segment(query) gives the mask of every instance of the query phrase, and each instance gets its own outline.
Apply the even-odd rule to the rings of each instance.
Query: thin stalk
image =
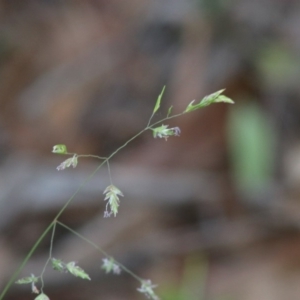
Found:
[[[100,247],[93,242],[88,239],[79,233],[63,223],[59,221],[57,221],[57,223],[75,235],[86,242],[92,246],[109,259],[111,259],[117,263],[125,272],[129,274],[137,280],[142,283],[144,280],[140,277],[131,271],[122,264],[116,260]]]
[[[87,157],[95,158],[99,159],[104,160],[107,158],[105,157],[101,157],[96,155],[92,155],[88,154],[88,155],[81,154],[76,156],[79,157],[77,158],[84,157],[89,158]]]
[[[52,257],[53,246],[55,231],[57,222],[56,221],[53,225],[53,228],[51,237],[49,253],[49,256],[45,264],[40,276],[41,282],[41,292],[43,292],[44,285],[44,281],[43,276],[46,270],[46,268],[50,261]]]
[[[9,281],[4,288],[1,294],[0,295],[0,300],[2,300],[11,286],[15,281],[17,277],[24,267],[35,251],[36,249],[47,234],[51,229],[54,224],[54,221],[52,221],[46,229],[41,235],[35,243],[24,259],[21,264],[15,272],[14,272]]]
[[[67,153],[63,153],[63,155],[69,155],[74,156],[75,154],[78,158],[81,157],[90,157],[100,159],[104,159],[102,160],[106,159],[106,157],[102,157],[95,155],[85,154],[81,154],[66,152]]]
[[[108,159],[107,164],[108,172],[111,185],[113,185],[112,179],[110,166],[109,161]]]

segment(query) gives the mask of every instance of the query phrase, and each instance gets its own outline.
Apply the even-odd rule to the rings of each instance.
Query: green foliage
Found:
[[[12,277],[0,295],[0,300],[2,300],[9,288],[43,239],[51,228],[53,229],[49,254],[49,258],[46,263],[39,278],[33,275],[18,280],[16,284],[31,284],[32,293],[40,293],[34,300],[49,300],[48,296],[43,293],[44,282],[43,277],[46,268],[50,261],[54,270],[61,272],[67,272],[77,277],[87,280],[91,280],[87,273],[73,261],[66,263],[61,260],[52,257],[53,240],[54,240],[56,224],[59,224],[100,251],[106,258],[103,259],[103,263],[101,267],[107,273],[119,274],[123,270],[139,281],[141,285],[137,290],[148,298],[154,300],[160,300],[153,290],[156,286],[149,280],[144,280],[116,261],[103,250],[95,244],[71,228],[65,225],[58,220],[61,215],[66,209],[81,189],[99,170],[105,164],[107,163],[111,185],[107,186],[104,192],[105,196],[104,201],[107,201],[104,217],[116,216],[120,205],[120,201],[119,197],[124,197],[123,193],[116,186],[112,184],[109,165],[109,161],[122,149],[139,136],[148,130],[152,130],[154,138],[163,138],[166,140],[171,136],[179,136],[181,132],[179,127],[169,128],[169,125],[157,125],[163,122],[193,111],[211,104],[220,102],[229,103],[234,103],[231,99],[223,95],[224,89],[203,98],[200,103],[196,104],[192,101],[182,113],[171,116],[173,105],[169,108],[166,117],[157,122],[150,124],[153,116],[160,109],[162,97],[165,90],[164,86],[155,104],[153,112],[146,127],[122,145],[107,158],[100,157],[95,155],[79,155],[75,153],[69,153],[65,144],[59,144],[54,146],[52,152],[56,154],[62,154],[73,155],[58,166],[56,170],[63,170],[72,166],[74,168],[77,166],[79,157],[91,157],[103,160],[94,171],[69,199],[57,214],[52,222],[41,235],[25,258],[21,265]],[[41,281],[41,293],[34,284]]]
[[[229,119],[228,137],[230,154],[233,166],[234,178],[241,191],[252,194],[260,191],[269,184],[275,165],[274,149],[275,145],[275,131],[267,116],[261,108],[251,100],[247,102],[236,106],[231,112]]]
[[[259,71],[261,74],[265,84],[267,85],[269,89],[292,89],[298,85],[298,80],[300,73],[300,69],[299,52],[293,52],[287,44],[278,42],[274,43],[268,43],[263,47],[259,53],[257,62],[258,64]]]
[[[198,104],[193,105],[193,103],[196,101],[194,100],[189,104],[184,112],[185,113],[186,113],[202,108],[214,103],[218,103],[222,102],[232,104],[234,103],[234,101],[226,96],[221,94],[225,91],[225,88],[214,93],[204,97]]]
[[[203,255],[198,253],[189,255],[185,260],[183,267],[181,280],[169,284],[169,286],[163,288],[161,292],[163,300],[203,300],[207,299],[205,289],[207,283],[208,267],[208,259]]]
[[[26,277],[22,278],[15,282],[17,284],[31,284],[31,289],[32,293],[40,294],[39,293],[39,291],[35,284],[38,282],[39,282],[40,278],[35,276],[32,273],[30,277]]]

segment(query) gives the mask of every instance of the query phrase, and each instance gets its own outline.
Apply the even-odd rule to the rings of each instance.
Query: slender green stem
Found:
[[[181,112],[183,113],[176,114],[172,116],[168,116],[156,122],[154,122],[151,126],[150,123],[154,115],[154,112],[151,116],[145,129],[145,130],[150,129],[154,126],[158,124],[167,120],[169,120],[183,115],[187,112]]]
[[[64,155],[78,155],[75,153],[65,152],[67,153],[61,153]]]
[[[105,158],[107,157],[102,157],[95,155],[89,155],[91,154],[85,155],[80,155],[82,154],[76,156],[79,157],[77,158],[84,157],[89,158],[87,157],[95,158],[103,160],[107,159]]]
[[[105,163],[107,161],[103,161],[87,178],[86,180],[81,183],[74,193],[68,200],[65,204],[60,210],[57,214],[54,220],[55,222],[58,219],[65,210],[67,207],[72,201],[79,192],[92,178],[99,170]]]
[[[109,161],[108,159],[107,164],[109,177],[111,185],[113,184],[112,179],[110,166]]]
[[[43,276],[46,270],[46,268],[50,261],[52,257],[53,246],[55,231],[57,222],[54,222],[51,238],[50,244],[49,255],[49,256],[45,264],[40,276],[41,282],[41,292],[43,292],[44,285],[44,281]]]
[[[148,128],[154,115],[155,115],[155,112],[153,112],[150,118],[146,127],[147,128]]]
[[[103,165],[119,152],[119,151],[125,147],[132,141],[148,129],[149,128],[145,128],[138,133],[126,142],[116,150],[99,165],[88,177],[77,189],[74,193],[68,200],[58,213],[55,218],[55,220],[59,220],[58,219],[67,207],[72,201],[79,192],[91,179],[100,169]]]
[[[121,263],[117,261],[105,251],[100,247],[93,242],[68,226],[63,223],[59,221],[57,221],[57,223],[75,235],[86,242],[92,246],[109,259],[111,259],[117,263],[119,267],[132,276],[137,280],[140,282],[141,282],[145,281],[140,277],[131,271],[122,264]]]
[[[35,251],[36,249],[44,238],[54,225],[55,222],[52,221],[46,229],[41,235],[35,243],[25,258],[22,262],[18,269],[14,272],[9,281],[4,288],[1,294],[0,295],[0,300],[4,299],[3,298],[6,294],[11,286],[15,281],[17,277],[24,267]]]
[[[152,127],[165,121],[168,120],[184,115],[186,113],[182,112],[184,113],[181,113],[171,116],[166,117],[156,122],[151,125],[148,124],[146,128],[147,129],[152,129]]]
[[[100,159],[105,160],[106,158],[107,157],[102,157],[95,155],[85,154],[81,154],[66,152],[67,153],[63,153],[63,155],[70,155],[74,156],[75,154],[78,158],[80,157],[84,157],[88,158],[88,157]]]

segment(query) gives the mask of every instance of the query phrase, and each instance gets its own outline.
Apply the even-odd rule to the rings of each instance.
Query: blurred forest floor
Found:
[[[103,191],[110,180],[104,168],[84,188],[60,219],[100,246],[133,271],[159,285],[156,292],[165,300],[197,300],[204,299],[263,300],[300,299],[300,101],[300,29],[300,2],[295,0],[208,0],[186,1],[172,0],[154,1],[137,0],[37,1],[7,0],[0,3],[0,291],[37,239],[67,200],[97,165],[98,161],[80,159],[78,168],[57,172],[62,157],[51,154],[53,145],[65,143],[70,152],[107,156],[146,126],[157,97],[163,86],[167,87],[156,121],[165,116],[170,106],[174,105],[174,112],[181,112],[194,99],[199,100],[208,94],[226,87],[225,94],[235,100],[235,105],[218,104],[170,121],[169,125],[181,127],[181,136],[155,140],[148,132],[131,143],[115,157],[111,165],[113,181],[124,193],[117,218],[104,219]],[[46,292],[51,299],[144,299],[136,290],[139,284],[127,275],[107,276],[100,269],[102,257],[86,244],[62,228],[57,228],[54,244],[54,257],[77,261],[92,277],[92,282],[82,282],[65,274],[58,275],[51,270],[45,275]],[[49,254],[50,237],[46,237],[21,275],[39,274]],[[13,285],[6,300],[34,299],[28,288]]]

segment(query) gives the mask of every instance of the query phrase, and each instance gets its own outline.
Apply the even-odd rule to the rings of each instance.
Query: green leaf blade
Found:
[[[157,99],[153,112],[153,114],[157,112],[160,107],[162,97],[164,93],[165,89],[166,86],[164,86],[160,94]]]
[[[221,90],[206,96],[197,104],[193,104],[195,100],[194,100],[190,103],[189,104],[185,110],[184,113],[187,113],[210,105],[214,103],[219,103],[221,102],[230,104],[234,104],[234,101],[226,96],[221,94],[225,91],[225,89],[221,89]]]
[[[169,117],[172,111],[173,107],[172,105],[168,110],[167,117]]]
[[[234,101],[231,99],[224,95],[220,95],[217,100],[216,102],[221,102],[225,103],[234,104]]]
[[[218,98],[225,90],[226,89],[222,89],[218,91],[209,95],[204,97],[199,104],[201,106],[199,107],[204,107],[216,102],[220,102],[218,100]]]
[[[191,101],[185,110],[184,113],[187,113],[195,110],[199,108],[196,107],[200,104],[196,105],[194,105],[192,104],[196,101],[194,100],[192,101]]]

